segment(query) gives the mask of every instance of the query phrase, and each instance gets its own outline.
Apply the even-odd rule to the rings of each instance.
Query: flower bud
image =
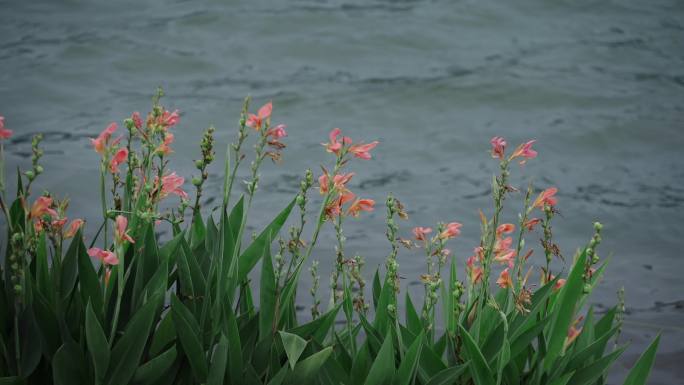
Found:
[[[300,194],[296,196],[296,204],[300,206],[302,206],[305,202],[305,198]]]
[[[603,226],[600,222],[595,222],[594,224],[594,228],[596,232],[600,232],[602,230]]]
[[[192,184],[196,186],[200,186],[202,183],[202,179],[197,177],[193,177],[192,180]]]
[[[198,169],[202,169],[204,166],[204,161],[202,160],[196,160],[195,163],[196,168]]]
[[[30,180],[28,181],[33,181],[35,179],[35,175],[33,171],[30,170],[25,172],[26,177]]]
[[[37,165],[35,168],[36,175],[37,174],[41,174],[44,170],[42,166],[41,165]]]

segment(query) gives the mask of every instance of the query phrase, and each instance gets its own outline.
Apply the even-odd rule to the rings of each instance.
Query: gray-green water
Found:
[[[515,1],[327,1],[309,2],[213,1],[207,2],[157,1],[0,1],[0,112],[15,135],[6,146],[8,170],[28,164],[31,134],[45,132],[45,173],[38,186],[72,198],[71,213],[91,220],[87,230],[94,232],[98,216],[97,161],[88,141],[112,120],[120,121],[133,110],[146,111],[155,86],[163,85],[168,94],[165,103],[182,111],[182,123],[176,131],[174,169],[188,178],[202,129],[216,124],[219,148],[232,140],[242,97],[250,93],[258,104],[273,99],[275,119],[290,126],[283,165],[265,165],[250,228],[257,230],[292,197],[305,168],[332,161],[319,145],[332,127],[340,127],[354,138],[381,141],[373,161],[350,164],[357,174],[351,187],[358,193],[381,202],[390,190],[406,204],[412,217],[401,229],[407,237],[410,227],[454,220],[465,223],[463,236],[452,244],[461,263],[477,242],[477,208],[490,208],[488,183],[496,166],[487,153],[489,137],[503,134],[511,144],[530,138],[537,138],[540,159],[531,161],[513,180],[521,187],[532,177],[537,187],[559,186],[561,215],[554,226],[562,251],[569,256],[590,237],[594,219],[606,224],[601,256],[613,255],[606,278],[594,299],[599,310],[615,302],[615,290],[625,285],[628,312],[623,340],[633,341],[614,374],[616,382],[659,329],[664,335],[651,384],[673,384],[684,376],[680,363],[684,356],[683,231],[684,209],[684,3],[676,0],[574,1],[525,0]],[[347,224],[348,253],[361,253],[368,261],[368,277],[386,253],[383,210]],[[402,252],[400,262],[406,288],[424,269],[419,253]],[[321,261],[323,287],[333,254],[331,232],[325,232],[314,257]],[[218,196],[220,180],[210,181],[209,196]],[[301,305],[308,306],[306,291],[301,289]],[[218,165],[211,173],[220,177]],[[508,213],[513,220],[515,206]]]

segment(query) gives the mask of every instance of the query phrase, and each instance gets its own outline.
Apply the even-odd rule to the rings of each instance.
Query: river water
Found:
[[[601,257],[612,256],[606,277],[593,301],[599,311],[615,303],[617,288],[625,287],[628,308],[622,340],[633,342],[612,373],[616,384],[658,330],[664,334],[651,384],[672,384],[684,377],[680,363],[684,356],[683,233],[684,205],[684,3],[676,0],[478,1],[224,1],[194,2],[157,0],[153,1],[0,1],[0,113],[16,134],[6,145],[8,171],[29,164],[31,134],[45,133],[44,173],[37,186],[72,199],[71,213],[91,220],[87,233],[94,233],[98,216],[98,158],[87,142],[111,121],[120,121],[133,111],[146,111],[158,84],[167,91],[166,105],[182,110],[182,122],[177,130],[173,166],[182,176],[191,177],[202,129],[215,124],[219,149],[232,140],[242,98],[251,94],[255,104],[274,101],[274,121],[288,123],[289,135],[282,165],[265,164],[249,228],[258,231],[296,192],[299,178],[308,166],[315,170],[333,160],[320,147],[332,127],[340,127],[356,140],[380,140],[372,161],[353,161],[348,167],[357,173],[350,187],[357,193],[378,201],[378,211],[347,223],[347,253],[365,256],[368,278],[388,253],[384,233],[384,197],[391,191],[409,208],[410,220],[401,224],[405,237],[413,225],[432,226],[438,221],[463,221],[463,235],[451,245],[461,265],[477,241],[479,207],[491,212],[489,182],[497,167],[487,152],[491,136],[504,135],[512,145],[534,137],[540,156],[522,168],[514,167],[513,184],[523,188],[532,179],[537,188],[558,186],[560,212],[553,230],[566,257],[591,237],[593,220],[605,223]],[[424,271],[420,254],[403,251],[399,258],[405,286],[418,293],[417,277]],[[327,228],[313,257],[321,261],[322,286],[326,286],[333,253],[333,233]],[[220,192],[221,166],[216,162],[208,187],[209,207]],[[305,278],[298,301],[308,308],[307,290],[312,280]],[[509,198],[508,218],[513,221],[520,201]]]

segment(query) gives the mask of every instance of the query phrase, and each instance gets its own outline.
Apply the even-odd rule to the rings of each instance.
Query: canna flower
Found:
[[[348,173],[346,174],[338,174],[333,177],[333,187],[338,193],[342,194],[348,191],[346,185],[351,179],[354,175],[354,173]],[[324,172],[318,179],[319,183],[319,190],[321,194],[326,194],[329,190],[329,175],[325,169]]]
[[[94,247],[95,248],[90,248],[87,252],[90,257],[97,258],[105,264],[110,265],[116,265],[119,263],[119,259],[117,258],[116,254],[110,251]]]
[[[371,212],[374,209],[375,201],[371,199],[356,199],[350,206],[347,211],[347,214],[352,216],[357,217],[361,211]]]
[[[370,160],[371,156],[370,151],[378,145],[379,141],[374,141],[367,144],[362,144],[352,145],[349,149],[349,153],[353,154],[355,157],[366,160]]]
[[[277,141],[277,140],[287,136],[286,127],[288,127],[284,124],[280,124],[275,127],[272,128],[267,131],[266,135],[271,137],[272,139]]]
[[[425,241],[426,239],[426,235],[432,232],[432,228],[426,227],[414,227],[413,232],[415,239],[421,241]]]
[[[136,243],[130,236],[127,231],[128,219],[124,216],[118,215],[115,220],[116,221],[115,236],[117,243],[122,243],[123,241],[127,241],[131,243]]]
[[[110,161],[110,171],[113,173],[117,173],[120,171],[119,170],[118,166],[126,161],[128,157],[128,149],[124,147],[117,150],[117,151]]]
[[[66,223],[68,219],[65,217],[66,218],[62,218],[56,219],[51,222],[51,226],[56,229],[61,229]]]
[[[532,145],[537,141],[535,140],[531,140],[518,146],[509,159],[509,161],[514,159],[518,157],[524,158],[519,162],[522,166],[527,160],[535,158],[537,156],[537,152],[532,149]]]
[[[29,215],[30,218],[40,218],[47,214],[54,218],[58,218],[58,213],[54,209],[50,208],[53,202],[52,198],[44,196],[40,196],[42,197],[37,198],[30,210]]]
[[[166,133],[162,144],[159,145],[155,151],[156,153],[164,155],[168,155],[172,153],[173,152],[170,146],[174,141],[175,137],[172,133]]]
[[[491,153],[493,158],[503,159],[506,145],[507,144],[503,137],[494,136],[490,141],[491,145],[492,145],[492,149]]]
[[[557,203],[557,199],[555,196],[558,190],[554,187],[545,190],[541,192],[534,202],[532,206],[534,208],[538,208],[543,209],[545,205],[551,206],[555,206]]]
[[[179,111],[175,110],[172,112],[165,110],[159,118],[157,123],[165,129],[175,126],[180,120]]]
[[[496,282],[499,287],[504,288],[508,288],[512,287],[513,283],[509,273],[509,268],[505,268],[500,274]]]
[[[184,177],[179,176],[174,172],[166,176],[162,177],[162,184],[160,196],[162,199],[172,193],[175,194],[184,199],[188,199],[188,195],[181,187],[184,183]]]
[[[503,234],[507,234],[513,232],[515,229],[515,225],[510,223],[506,223],[498,226],[496,232],[497,237],[501,236]]]
[[[132,120],[135,127],[139,130],[143,127],[142,126],[143,123],[139,112],[134,112],[131,117]]]
[[[5,128],[4,123],[4,119],[6,119],[2,116],[0,116],[0,139],[6,139],[10,138],[13,133],[13,131]]]
[[[270,102],[261,107],[258,111],[257,115],[253,114],[249,114],[246,124],[247,126],[259,131],[263,125],[264,121],[270,117],[272,112],[272,103]]]
[[[74,237],[79,229],[81,228],[84,223],[84,219],[74,219],[69,225],[67,229],[64,233],[64,238],[66,239]]]
[[[108,126],[99,134],[97,138],[93,139],[91,138],[90,140],[96,152],[102,155],[104,154],[107,143],[112,134],[118,129],[117,123],[113,122]]]
[[[531,219],[530,219],[524,223],[524,227],[526,227],[528,231],[533,231],[535,226],[541,222],[541,219],[539,218],[533,218]]]
[[[517,252],[513,249],[511,247],[513,241],[512,237],[508,237],[497,240],[494,247],[494,260],[501,263],[508,263],[511,267]]]
[[[566,283],[566,279],[558,279],[555,284],[553,289],[556,291],[560,290],[565,284]]]
[[[342,206],[348,202],[354,200],[355,196],[352,192],[347,192],[342,194],[341,194],[326,206],[325,210],[327,217],[331,219],[339,216],[342,212]]]
[[[474,248],[473,253],[474,253],[473,257],[475,257],[481,262],[485,261],[484,260],[484,248],[481,246],[479,246]]]
[[[341,134],[341,130],[339,128],[335,128],[329,133],[329,137],[330,143],[322,143],[322,145],[326,147],[326,151],[338,155],[344,144],[351,144],[351,138],[347,137],[343,137],[341,142],[337,142],[337,137]]]
[[[447,223],[446,229],[439,234],[439,238],[445,240],[445,239],[449,239],[457,236],[460,235],[460,229],[463,225],[461,223],[453,222],[448,224]]]
[[[577,326],[584,318],[585,317],[581,316],[579,318],[575,320],[568,330],[564,345],[566,349],[578,336],[579,336],[582,330],[582,328],[578,328]]]
[[[481,280],[484,272],[482,267],[475,265],[476,261],[476,256],[472,256],[467,259],[466,264],[466,269],[468,273],[470,280],[474,284]]]

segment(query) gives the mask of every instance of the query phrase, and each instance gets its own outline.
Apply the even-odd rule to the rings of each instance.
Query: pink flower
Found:
[[[426,235],[432,232],[432,229],[428,227],[416,227],[412,230],[416,240],[423,241],[427,240],[426,239]]]
[[[336,198],[331,201],[325,208],[326,216],[331,219],[332,219],[338,216],[342,213],[342,206],[348,202],[353,200],[356,196],[351,192],[347,192],[342,194],[341,194]]]
[[[4,123],[4,119],[6,119],[2,116],[0,116],[0,139],[6,139],[10,138],[13,133],[13,131],[5,128]]]
[[[134,112],[131,117],[135,127],[139,130],[143,127],[142,126],[143,123],[140,115],[139,112]]]
[[[524,225],[527,229],[529,231],[533,231],[535,226],[541,222],[541,219],[539,218],[532,218],[525,222]]]
[[[174,141],[175,138],[173,134],[169,132],[167,132],[164,138],[163,143],[159,145],[155,151],[156,152],[160,154],[167,155],[171,154],[173,152],[170,146]]]
[[[52,198],[44,196],[40,196],[42,197],[37,198],[30,210],[29,215],[30,218],[40,218],[47,214],[54,218],[58,218],[58,213],[54,209],[50,208],[53,202]]]
[[[446,229],[439,234],[439,238],[442,239],[449,239],[457,236],[461,233],[460,229],[463,225],[461,223],[453,222],[448,224],[447,223]]]
[[[128,157],[128,152],[127,148],[123,147],[118,150],[112,158],[110,162],[110,171],[113,173],[117,173],[120,171],[119,170],[118,166],[126,161]]]
[[[496,282],[501,288],[509,288],[513,286],[513,283],[509,273],[509,268],[505,268],[500,274],[499,277]]]
[[[557,203],[557,198],[554,197],[557,192],[557,188],[553,187],[545,190],[540,193],[540,194],[534,202],[532,206],[534,208],[538,208],[543,209],[545,205],[551,206],[555,206]]]
[[[264,121],[270,117],[272,112],[272,103],[270,102],[261,107],[258,111],[257,115],[253,114],[249,114],[246,124],[247,126],[259,131],[263,125]]]
[[[280,124],[268,130],[266,135],[271,137],[274,141],[279,139],[287,136],[286,127],[288,127],[284,124]]]
[[[83,219],[74,219],[69,225],[67,229],[64,233],[64,238],[66,239],[74,237],[78,231],[84,223]]]
[[[370,151],[376,147],[379,142],[374,140],[373,142],[366,144],[362,144],[352,145],[349,149],[349,153],[353,154],[355,157],[366,160],[370,160],[371,158]]]
[[[476,256],[472,256],[467,259],[466,264],[466,270],[472,283],[474,284],[481,280],[484,271],[482,267],[475,265],[476,261]]]
[[[346,174],[338,174],[333,177],[333,187],[337,193],[342,194],[348,192],[346,185],[352,178],[356,174],[352,173],[348,173]],[[319,183],[319,190],[321,194],[326,194],[329,190],[329,176],[326,170],[318,179]]]
[[[494,158],[503,159],[506,145],[507,144],[503,137],[494,136],[490,141],[490,142],[492,146],[492,157]]]
[[[100,154],[104,154],[107,143],[112,134],[118,129],[117,123],[113,122],[108,126],[99,134],[97,138],[93,139],[90,139],[96,152]]]
[[[503,234],[507,234],[513,232],[515,229],[515,225],[510,223],[505,223],[507,224],[502,224],[497,227],[496,234],[497,236],[501,236]]]
[[[87,252],[90,257],[98,258],[104,263],[108,265],[118,265],[119,261],[116,255],[112,252],[107,250],[103,250],[99,248],[90,248]]]
[[[532,159],[537,156],[537,152],[532,149],[532,145],[537,141],[535,140],[531,140],[518,146],[511,156],[509,160],[512,160],[518,157],[524,158],[519,162],[522,166],[528,159]]]
[[[579,336],[582,330],[582,328],[577,328],[578,324],[585,318],[581,315],[579,318],[575,320],[568,330],[566,339],[564,345],[566,348],[571,344],[573,343],[575,339]]]
[[[161,197],[163,198],[167,196],[172,193],[175,194],[184,199],[188,199],[188,195],[181,187],[184,183],[184,177],[179,176],[174,172],[161,178],[162,180]]]
[[[514,259],[516,255],[516,251],[513,249],[511,247],[513,241],[512,237],[508,237],[497,240],[494,247],[494,260],[500,263],[506,263],[512,267]]]
[[[558,291],[559,290],[563,287],[566,282],[566,279],[558,279],[554,285],[554,291]]]
[[[375,201],[371,199],[356,199],[350,206],[347,211],[347,214],[352,216],[357,217],[361,211],[371,212],[374,208]]]
[[[116,218],[115,238],[118,244],[124,242],[122,241],[127,241],[131,243],[136,243],[130,236],[127,231],[127,226],[128,222],[126,217],[119,214]]]
[[[162,126],[165,129],[175,126],[180,120],[179,111],[175,110],[172,112],[165,110],[162,114],[158,119],[158,124]]]
[[[51,223],[51,226],[56,229],[61,229],[67,221],[68,220],[65,216],[65,218],[54,219]]]

